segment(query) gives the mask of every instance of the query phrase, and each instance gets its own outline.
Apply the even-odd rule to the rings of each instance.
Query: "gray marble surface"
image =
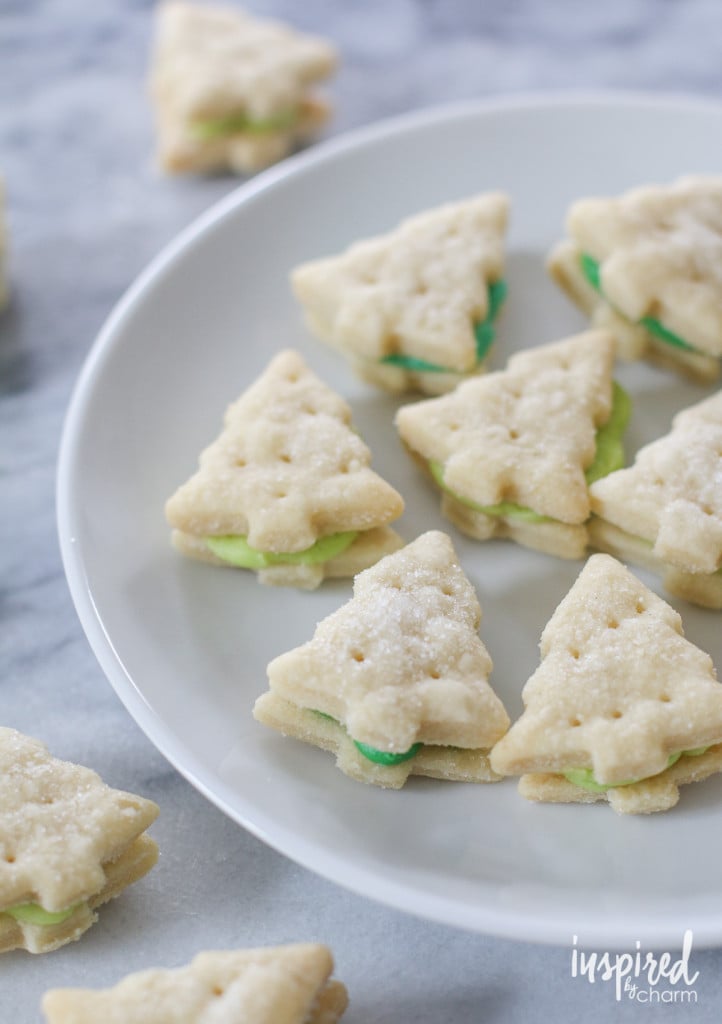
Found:
[[[40,1022],[39,999],[45,989],[59,985],[110,985],[131,969],[185,963],[197,950],[315,939],[331,944],[352,998],[348,1024],[454,1021],[458,1024],[512,1024],[546,1018],[565,1021],[711,1021],[719,1019],[722,1002],[722,951],[694,951],[698,1004],[662,1008],[615,1001],[610,986],[570,978],[570,949],[540,947],[469,934],[406,916],[339,889],[273,852],[229,820],[168,766],[120,705],[90,651],[72,606],[62,571],[55,529],[54,492],[58,441],[71,389],[96,333],[117,298],[159,248],[237,182],[230,179],[164,181],[151,166],[152,128],[144,84],[153,7],[143,0],[0,0],[0,172],[7,183],[13,302],[0,320],[1,595],[0,721],[46,740],[58,755],[89,765],[111,784],[155,798],[163,812],[153,831],[163,851],[158,868],[101,914],[100,922],[78,943],[42,958],[12,953],[0,961],[0,1021]],[[339,109],[330,134],[442,101],[519,91],[626,88],[722,97],[722,8],[717,0],[607,0],[603,3],[466,0],[305,0],[249,0],[250,9],[282,17],[337,40],[344,62],[332,89]]]

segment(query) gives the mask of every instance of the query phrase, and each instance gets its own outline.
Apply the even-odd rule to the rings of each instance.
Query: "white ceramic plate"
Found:
[[[272,733],[251,719],[251,703],[265,689],[265,666],[272,657],[311,637],[315,623],[349,598],[350,584],[337,582],[311,594],[260,587],[252,574],[193,563],[172,552],[163,515],[164,499],[194,470],[199,452],[218,432],[222,411],[282,347],[296,346],[316,372],[350,401],[358,427],[374,453],[374,467],[404,493],[408,510],[399,526],[408,539],[443,525],[436,496],[403,453],[391,425],[396,402],[356,382],[342,359],[306,333],[287,285],[288,270],[304,259],[334,253],[355,239],[390,229],[402,217],[442,202],[501,187],[514,201],[508,260],[509,298],[491,363],[500,367],[512,350],[557,339],[582,328],[583,320],[545,277],[544,255],[560,234],[567,204],[583,194],[612,194],[645,181],[667,181],[684,172],[722,173],[722,108],[682,101],[610,96],[478,104],[413,115],[322,145],[243,186],[188,229],[157,258],[111,314],[82,372],[67,418],[59,466],[59,531],[70,588],[88,638],[111,683],[135,719],[172,764],[217,805],[262,839],[309,868],[358,892],[406,910],[466,928],[527,940],[623,947],[635,942],[673,947],[691,927],[697,945],[722,943],[722,777],[684,789],[677,809],[657,817],[619,818],[606,806],[533,806],[519,797],[513,780],[485,787],[415,779],[400,793],[355,784],[336,770],[330,755]],[[481,631],[496,664],[492,681],[513,718],[521,711],[520,689],[537,664],[537,642],[543,626],[582,568],[502,542],[473,543],[448,527],[485,611]],[[618,377],[636,397],[628,451],[667,431],[672,413],[709,392],[643,366],[623,366]],[[688,635],[722,664],[721,617],[680,603]],[[639,574],[658,591],[655,577]]]

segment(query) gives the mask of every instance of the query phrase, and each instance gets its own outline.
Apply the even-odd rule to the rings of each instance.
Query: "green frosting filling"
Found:
[[[402,763],[414,757],[422,747],[422,743],[415,743],[406,751],[398,754],[380,750],[369,745],[353,740],[354,744],[361,754],[372,762],[385,766],[390,766]],[[338,721],[328,714],[315,709],[309,709],[315,715],[340,725]]]
[[[625,461],[623,443],[623,436],[630,418],[632,405],[629,395],[619,384],[613,381],[613,400],[610,415],[606,423],[597,430],[595,459],[585,471],[586,483],[591,484],[597,480],[623,467]]]
[[[657,338],[674,347],[684,350],[694,352],[698,351],[694,347],[664,326],[658,319],[651,317],[643,317],[638,323]],[[588,282],[599,294],[603,296],[599,263],[586,253],[582,253],[580,257],[580,267],[585,278]]]
[[[552,522],[551,518],[539,515],[530,508],[509,502],[504,502],[490,506],[483,506],[459,495],[444,484],[444,464],[430,459],[428,465],[436,483],[459,502],[475,511],[491,516],[516,518],[523,521],[535,523]]]
[[[309,565],[326,562],[335,557],[351,545],[358,535],[357,531],[350,531],[330,535],[319,539],[314,545],[300,552],[288,553],[275,553],[259,551],[248,544],[244,536],[205,537],[205,541],[211,551],[218,557],[234,566],[256,570],[282,564]]]
[[[414,757],[421,748],[422,744],[418,743],[413,744],[407,751],[397,754],[379,750],[368,745],[355,740],[354,744],[361,754],[369,760],[377,764],[385,766],[392,766],[406,761]]]
[[[644,779],[631,779],[610,785],[597,783],[592,769],[571,769],[562,773],[569,781],[582,788],[594,793],[604,792],[611,788],[631,785]],[[681,751],[668,757],[667,768],[671,767],[683,756],[695,757],[703,754],[710,748],[704,747]]]
[[[267,134],[276,131],[283,131],[293,126],[298,121],[298,113],[294,110],[263,119],[255,119],[241,113],[221,118],[204,120],[194,122],[192,126],[193,133],[199,138],[207,140],[221,138],[238,133]]]
[[[505,300],[508,288],[505,280],[501,279],[488,285],[488,311],[485,319],[475,325],[476,349],[477,363],[482,362],[494,342],[495,336],[494,323]],[[395,353],[382,358],[381,362],[388,365],[393,365],[416,372],[454,373],[459,372],[412,356]]]
[[[38,926],[48,926],[58,924],[69,918],[81,904],[77,904],[65,910],[54,912],[47,911],[38,904],[34,903],[27,903],[8,908],[2,911],[20,922]]]
[[[631,399],[621,386],[613,381],[613,395],[612,408],[607,422],[597,430],[595,459],[584,473],[589,484],[624,466],[624,453],[622,440],[631,412]],[[461,496],[447,487],[444,482],[444,465],[436,460],[429,460],[429,467],[433,477],[439,486],[462,504],[476,511],[490,516],[507,517],[530,523],[555,522],[552,518],[541,515],[527,507],[509,502],[504,502],[490,506],[483,506]]]

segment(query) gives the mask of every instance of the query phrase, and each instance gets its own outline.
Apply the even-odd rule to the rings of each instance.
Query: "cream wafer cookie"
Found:
[[[170,173],[228,170],[240,173],[254,172],[285,157],[291,150],[314,137],[330,116],[331,104],[316,91],[317,84],[332,74],[338,61],[336,49],[326,40],[300,32],[279,21],[257,18],[236,7],[167,0],[159,5],[150,83],[158,130],[158,158],[161,168]]]
[[[666,589],[671,593],[703,606],[722,609],[722,392],[680,412],[674,417],[671,432],[638,451],[633,467],[619,470],[593,484],[590,491],[594,516],[590,524],[591,541],[596,547],[661,573]]]
[[[680,615],[610,555],[593,554],[546,626],[541,639],[541,664],[523,688],[524,712],[491,752],[491,766],[502,775],[521,775],[520,791],[527,799],[554,802],[591,802],[605,800],[619,813],[647,813],[669,809],[679,800],[679,785],[703,780],[722,769],[722,689],[709,656],[684,637]]]
[[[331,978],[334,963],[329,949],[317,943],[255,949],[205,952],[197,955],[188,966],[172,969],[151,969],[128,975],[112,988],[99,990],[65,988],[48,991],[41,1002],[47,1024],[142,1024],[310,1024],[336,1024],[346,1009],[348,998],[344,984]]]
[[[448,204],[411,216],[388,234],[356,242],[341,254],[304,263],[292,272],[291,282],[312,333],[342,352],[362,379],[392,392],[417,391],[433,394],[447,392],[468,375],[479,373],[494,339],[494,326],[506,294],[504,279],[504,240],[509,203],[505,194],[493,192]]]
[[[199,470],[166,502],[166,517],[173,530],[173,544],[185,554],[207,561],[257,570],[260,582],[311,589],[328,577],[351,576],[404,543],[387,524],[402,514],[404,502],[396,490],[370,468],[371,453],[352,427],[350,407],[310,371],[296,352],[286,350],[274,358],[260,378],[227,409],[221,435],[201,454]]]
[[[0,728],[0,953],[20,947],[34,953],[49,951],[81,936],[97,919],[94,909],[146,874],[158,859],[157,845],[145,832],[159,811],[150,800],[110,788],[90,769],[53,758],[43,744],[12,729]]]
[[[442,513],[463,532],[481,541],[500,536],[561,557],[576,558],[584,554],[588,541],[587,523],[590,513],[589,482],[623,463],[622,435],[628,418],[629,399],[613,382],[614,340],[608,332],[592,331],[514,354],[505,369],[463,383],[452,394],[401,407],[396,418],[397,429],[408,450],[442,491]]]
[[[619,355],[625,359],[649,359],[705,381],[717,378],[722,350],[722,177],[687,176],[669,185],[644,185],[617,197],[580,199],[571,206],[567,219],[568,238],[556,245],[547,264],[552,277],[583,311],[589,314],[594,325],[611,330],[617,338]]]
[[[462,569],[448,536],[433,530],[356,576],[353,599],[318,625],[313,640],[275,659],[268,667],[269,690],[257,700],[253,713],[260,722],[288,735],[335,753],[339,769],[356,780],[391,788],[401,788],[411,773],[456,781],[496,781],[488,762],[488,750],[508,727],[508,716],[488,681],[493,663],[478,634],[481,612],[474,590]]]

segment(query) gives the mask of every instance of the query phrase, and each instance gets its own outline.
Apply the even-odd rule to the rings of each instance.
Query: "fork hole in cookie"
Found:
[[[291,463],[292,459],[289,454],[284,452],[279,455],[279,460],[285,463]]]
[[[436,680],[437,680],[441,677],[439,672],[436,670],[431,670],[429,673],[430,678]]]
[[[671,703],[671,698],[668,694],[664,693],[659,696],[659,701],[662,703]]]
[[[510,429],[509,432],[509,438],[512,440],[517,440],[520,436],[518,431],[514,429]]]
[[[15,855],[11,854],[7,854],[4,858],[4,859],[6,863],[11,864],[15,863],[16,859]]]
[[[224,993],[224,989],[216,984],[212,989],[212,995],[218,997],[222,996]]]
[[[365,658],[364,653],[356,649],[351,651],[351,656],[356,662],[360,663],[364,662]]]
[[[582,723],[578,717],[574,717],[569,720],[569,725],[573,728],[580,727]]]
[[[614,710],[611,714],[611,718],[616,719],[621,719],[623,716],[623,712],[619,710]]]
[[[613,618],[608,621],[607,625],[609,629],[617,629],[619,626],[619,622],[615,619]]]
[[[580,652],[578,649],[574,648],[570,648],[569,651],[570,656],[577,661],[580,657]]]
[[[235,464],[238,468],[243,468],[247,465],[246,460],[242,458],[237,458]]]

